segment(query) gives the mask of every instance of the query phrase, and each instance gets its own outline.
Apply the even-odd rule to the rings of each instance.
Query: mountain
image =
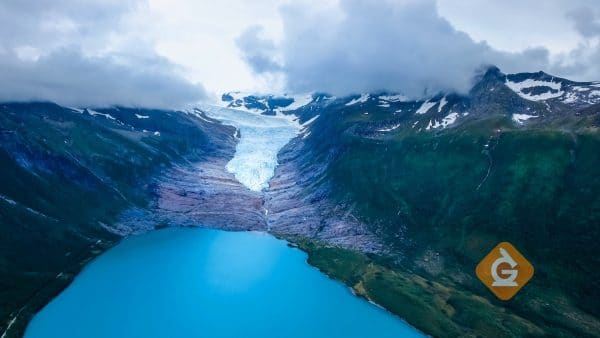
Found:
[[[0,103],[0,231],[0,319],[0,332],[8,332],[7,337],[19,335],[33,314],[66,286],[85,263],[127,235],[162,227],[204,224],[221,229],[269,231],[308,252],[309,263],[351,287],[356,294],[377,303],[433,336],[598,336],[600,329],[598,301],[600,199],[600,133],[600,82],[576,82],[542,73],[505,74],[493,66],[481,75],[468,93],[439,93],[416,101],[397,93],[365,93],[342,98],[320,93],[304,95],[249,95],[233,91],[222,96],[221,106],[264,115],[296,115],[303,129],[280,151],[274,177],[262,192],[247,190],[224,168],[234,153],[241,133],[209,117],[201,106],[178,111],[116,107],[104,108],[69,108],[46,102]],[[499,302],[474,276],[475,265],[500,241],[510,241],[535,266],[535,276],[511,301]]]
[[[358,293],[382,305],[433,336],[521,336],[525,335],[598,336],[599,328],[598,288],[600,248],[596,242],[600,235],[600,179],[596,175],[600,162],[600,106],[597,95],[598,83],[578,83],[540,73],[504,74],[492,67],[482,76],[468,94],[441,93],[425,100],[411,101],[398,94],[363,94],[305,106],[293,113],[304,118],[319,116],[310,126],[310,135],[289,144],[280,154],[280,170],[297,172],[286,180],[297,182],[299,194],[306,203],[326,203],[347,219],[354,219],[383,242],[383,249],[375,256],[313,243],[305,244],[312,263],[332,276],[345,282]],[[474,276],[475,265],[500,241],[510,241],[532,262],[536,270],[535,278],[510,302],[499,302]]]
[[[293,95],[255,95],[238,92],[229,92],[222,95],[221,100],[224,107],[235,109],[249,111],[269,115],[273,115],[279,112],[284,112],[296,110],[308,104],[314,100],[313,95],[309,94],[292,96]]]
[[[108,248],[120,238],[110,227],[122,220],[125,209],[131,212],[145,209],[155,198],[156,177],[167,168],[192,162],[201,162],[212,156],[227,156],[221,153],[232,133],[231,129],[193,115],[161,110],[119,108],[100,109],[63,107],[50,103],[0,103],[0,233],[0,310],[1,326],[13,322],[9,336],[19,336],[30,317],[71,281],[73,277],[88,260]]]

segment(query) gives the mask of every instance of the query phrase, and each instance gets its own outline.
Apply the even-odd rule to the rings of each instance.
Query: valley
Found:
[[[433,336],[596,336],[600,329],[598,317],[598,233],[600,180],[597,176],[600,117],[600,95],[593,95],[599,83],[577,83],[540,73],[504,74],[491,67],[467,95],[441,93],[422,101],[412,101],[393,93],[374,93],[341,98],[315,93],[308,99],[226,94],[219,107],[202,105],[179,111],[147,110],[115,107],[103,109],[69,108],[47,103],[4,104],[0,115],[3,180],[0,203],[3,258],[0,263],[4,294],[0,305],[3,337],[20,337],[31,316],[62,290],[89,260],[128,236],[166,227],[199,226],[235,231],[266,231],[306,251],[310,264],[352,288],[355,293],[380,305],[422,331]],[[536,277],[512,301],[499,302],[474,276],[475,264],[499,241],[509,241],[519,247],[536,267]]]

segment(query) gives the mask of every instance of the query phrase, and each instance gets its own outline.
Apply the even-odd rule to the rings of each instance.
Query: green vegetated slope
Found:
[[[375,257],[315,244],[305,244],[311,262],[329,274],[346,282],[359,293],[375,301],[424,331],[437,336],[521,336],[525,335],[596,336],[600,334],[599,280],[600,246],[596,243],[600,236],[600,134],[596,116],[576,116],[559,122],[552,120],[529,127],[517,126],[508,115],[492,114],[471,119],[451,128],[427,131],[410,128],[412,121],[391,132],[373,133],[369,127],[390,114],[363,113],[364,109],[343,107],[337,110],[324,111],[313,127],[313,137],[308,143],[330,159],[325,180],[331,188],[329,198],[335,203],[354,206],[353,214],[368,225],[386,244],[390,253],[388,258]],[[498,301],[476,278],[474,271],[477,263],[500,241],[509,241],[527,257],[536,269],[534,279],[509,302]]]
[[[127,208],[144,208],[149,201],[152,190],[152,176],[174,163],[200,158],[214,149],[199,120],[175,112],[111,108],[100,112],[104,115],[74,110],[47,103],[0,104],[0,261],[0,328],[5,327],[9,319],[18,315],[17,326],[25,326],[28,317],[67,283],[86,260],[92,257],[117,237],[104,229],[102,225],[114,223],[119,213]],[[141,119],[135,118],[135,112],[149,117]],[[11,333],[22,332],[21,328],[11,328]]]

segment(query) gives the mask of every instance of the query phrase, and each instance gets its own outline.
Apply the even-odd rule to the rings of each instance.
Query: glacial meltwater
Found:
[[[233,233],[214,230],[187,228],[169,228],[127,239],[94,260],[77,276],[71,285],[36,315],[28,326],[25,338],[112,337],[210,337],[247,337],[420,337],[423,335],[391,314],[353,295],[347,287],[330,279],[306,263],[306,254],[266,234],[250,232]]]

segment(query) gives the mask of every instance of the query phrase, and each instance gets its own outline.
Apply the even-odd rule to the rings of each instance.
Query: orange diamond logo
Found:
[[[508,242],[501,242],[476,266],[476,276],[500,299],[505,301],[510,299],[533,277],[534,269],[524,256]]]

